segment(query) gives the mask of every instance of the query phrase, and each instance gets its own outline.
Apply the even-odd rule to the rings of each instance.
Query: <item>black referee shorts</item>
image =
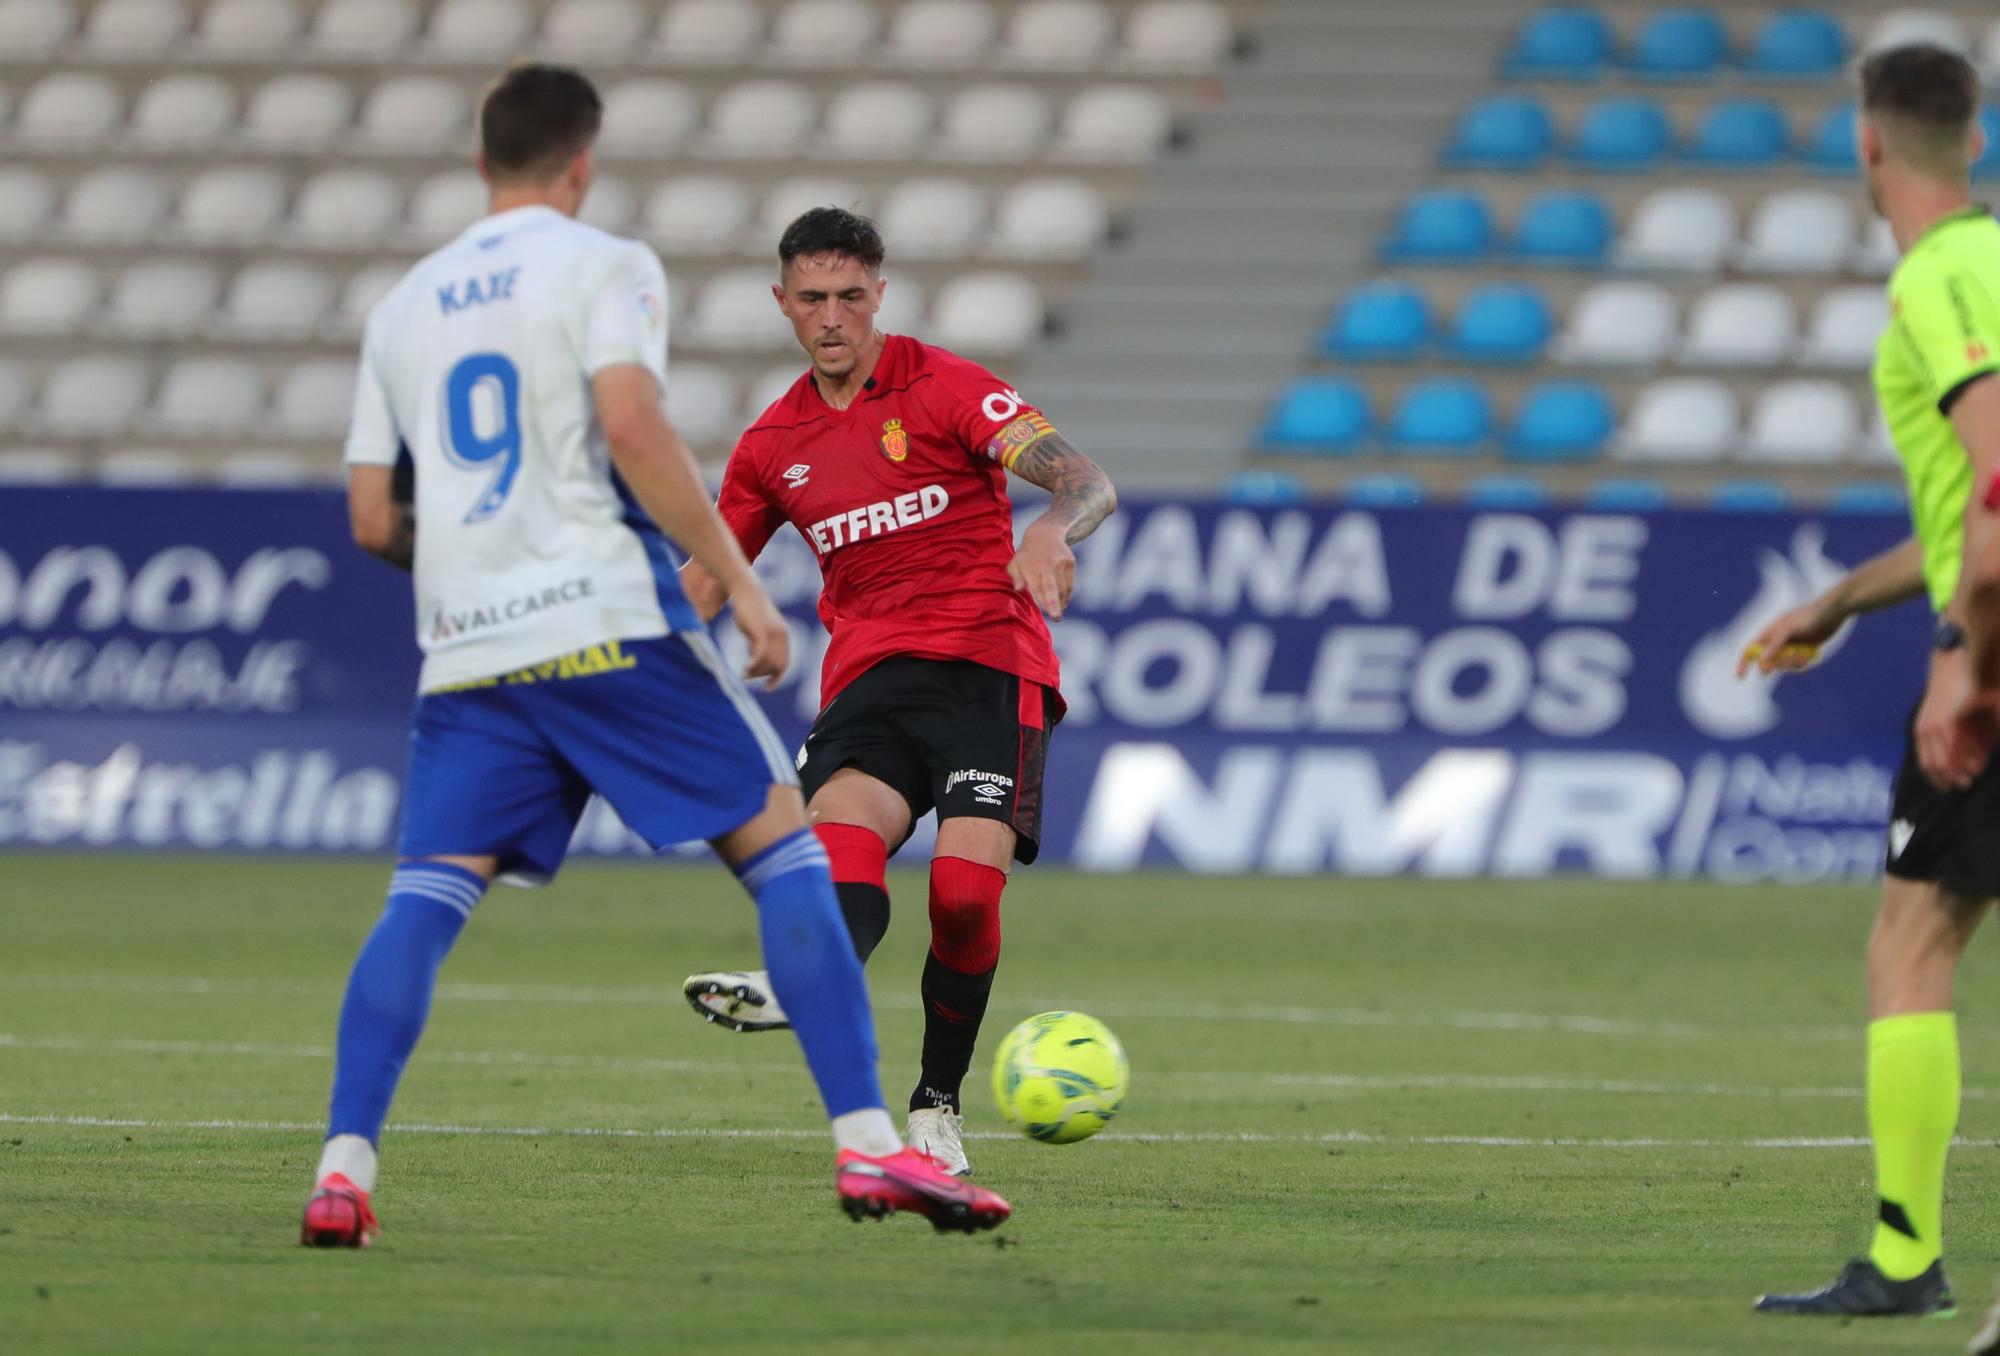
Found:
[[[1996,756],[1968,789],[1943,791],[1930,782],[1920,766],[1914,737],[1915,711],[1906,728],[1906,753],[1896,782],[1887,846],[1886,873],[1894,878],[1922,882],[1938,882],[1962,897],[1975,900],[2000,898],[2000,756]]]

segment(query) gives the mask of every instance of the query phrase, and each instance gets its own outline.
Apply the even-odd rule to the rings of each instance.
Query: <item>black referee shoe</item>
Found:
[[[1759,1313],[1859,1317],[1954,1317],[1957,1310],[1940,1260],[1918,1276],[1906,1281],[1889,1280],[1872,1262],[1864,1258],[1851,1259],[1837,1279],[1821,1290],[1799,1294],[1766,1294],[1757,1300],[1754,1307]]]

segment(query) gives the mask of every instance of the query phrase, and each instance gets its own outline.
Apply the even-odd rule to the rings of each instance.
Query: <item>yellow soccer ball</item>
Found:
[[[1058,1011],[1035,1015],[1012,1029],[1002,1041],[993,1064],[993,1089],[1002,1117],[1038,1141],[1056,1144],[1075,1143],[1096,1134],[1122,1110],[1130,1072],[1127,1059],[1116,1036],[1098,1020],[1080,1013]]]

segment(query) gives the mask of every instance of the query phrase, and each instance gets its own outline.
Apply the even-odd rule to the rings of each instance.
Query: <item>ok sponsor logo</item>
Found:
[[[1011,388],[1006,388],[986,396],[981,406],[982,412],[989,419],[997,423],[1003,423],[1012,419],[1021,412],[1026,403],[1025,399],[1018,391]]]

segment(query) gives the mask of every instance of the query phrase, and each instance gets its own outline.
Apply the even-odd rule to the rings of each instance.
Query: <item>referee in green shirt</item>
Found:
[[[1823,1290],[1760,1298],[1760,1312],[1843,1316],[1946,1315],[1955,1307],[1940,1259],[1944,1164],[1959,1112],[1961,1072],[1951,985],[1963,950],[2000,893],[2000,769],[1985,771],[1988,751],[1954,735],[1971,687],[1963,561],[1968,531],[1984,541],[1986,514],[1969,493],[2000,461],[2000,354],[2000,223],[1970,200],[1970,167],[1982,152],[1979,75],[1961,55],[1919,44],[1875,53],[1862,66],[1858,153],[1875,207],[1887,218],[1903,257],[1888,284],[1892,321],[1878,344],[1872,380],[1909,483],[1915,536],[1858,568],[1813,602],[1775,619],[1744,659],[1766,673],[1800,669],[1855,615],[1924,595],[1938,617],[1925,695],[1911,722],[1908,748],[1895,790],[1881,909],[1865,955],[1868,996],[1867,1099],[1880,1208],[1871,1246]]]

